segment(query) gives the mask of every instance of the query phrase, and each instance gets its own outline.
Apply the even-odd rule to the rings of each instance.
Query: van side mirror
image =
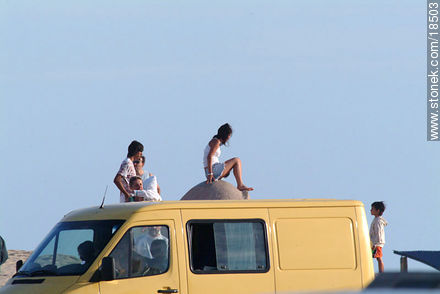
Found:
[[[106,256],[108,257],[104,257],[102,261],[101,272],[101,279],[104,281],[109,281],[114,280],[116,275],[115,270],[115,262],[113,257]]]
[[[16,263],[16,272],[18,272],[23,265],[23,260],[18,260]]]

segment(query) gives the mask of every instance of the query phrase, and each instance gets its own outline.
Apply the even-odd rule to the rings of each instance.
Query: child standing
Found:
[[[387,224],[387,221],[381,216],[385,210],[385,206],[384,202],[380,201],[381,202],[375,202],[371,204],[371,211],[370,209],[371,215],[375,216],[370,226],[370,237],[372,249],[372,254],[373,256],[378,262],[379,273],[384,273],[384,264],[382,258],[383,256],[382,249],[385,243],[385,237],[384,228]]]

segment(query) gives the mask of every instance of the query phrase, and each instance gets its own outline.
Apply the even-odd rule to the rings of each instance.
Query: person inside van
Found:
[[[91,264],[93,261],[95,256],[95,252],[93,242],[88,240],[81,243],[77,248],[79,256],[82,261],[81,263],[83,266],[87,266]]]
[[[232,169],[237,183],[237,189],[241,191],[252,191],[253,188],[245,186],[242,179],[242,170],[241,161],[239,157],[235,157],[224,162],[220,162],[219,158],[221,153],[220,145],[225,145],[232,136],[232,129],[230,125],[226,123],[219,128],[217,134],[213,137],[205,148],[204,152],[203,161],[206,176],[208,184],[221,179],[228,176]]]
[[[135,240],[135,249],[137,253],[145,257],[149,258],[153,258],[151,250],[150,250],[152,242],[157,239],[160,239],[165,241],[168,247],[169,240],[168,242],[168,238],[163,235],[161,231],[162,227],[163,226],[150,226],[144,228],[141,235],[137,238]]]
[[[168,245],[166,241],[162,239],[155,239],[151,244],[150,248],[151,254],[153,258],[151,259],[147,258],[147,265],[144,271],[144,275],[153,275],[163,273],[167,270],[168,266]]]
[[[129,186],[129,179],[134,176],[136,176],[136,173],[133,161],[139,160],[142,155],[144,149],[143,145],[139,142],[134,140],[131,143],[128,148],[127,158],[122,162],[119,170],[114,179],[114,183],[120,191],[120,203],[128,202],[131,196],[128,190]]]

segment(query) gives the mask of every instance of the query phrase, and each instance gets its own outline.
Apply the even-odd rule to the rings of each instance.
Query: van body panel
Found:
[[[95,220],[118,219],[127,219],[131,217],[135,212],[145,207],[154,206],[154,204],[145,202],[146,203],[138,202],[132,202],[130,203],[118,204],[114,204],[106,205],[101,208],[97,206],[80,209],[72,211],[65,215],[61,221],[63,222],[70,221]]]
[[[168,269],[165,273],[149,276],[143,276],[127,278],[116,279],[112,281],[103,281],[99,282],[100,294],[113,293],[130,293],[134,294],[141,293],[157,293],[158,290],[165,290],[174,289],[181,293],[186,293],[186,289],[182,289],[180,282],[179,259],[176,236],[176,221],[180,229],[180,213],[176,210],[158,212],[154,211],[149,213],[135,213],[127,223],[127,226],[120,232],[119,241],[131,228],[146,226],[167,226],[169,230],[169,265]],[[114,248],[109,248],[108,256]]]
[[[115,214],[112,212],[108,217],[112,219],[118,217],[126,220],[98,256],[87,272],[82,275],[79,279],[79,282],[85,283],[89,281],[101,265],[102,258],[108,256],[124,235],[129,229],[139,226],[146,225],[149,220],[155,221],[159,224],[161,220],[171,221],[170,220],[174,221],[171,232],[175,232],[176,228],[181,228],[180,210],[150,211],[142,213],[138,213],[139,205],[136,205],[137,208],[133,210],[127,210],[129,214]],[[94,210],[92,216],[97,216],[101,210],[97,208],[98,214]],[[81,216],[79,220],[83,220],[85,216]],[[103,215],[100,215],[100,219],[102,219]],[[62,221],[67,221],[65,217]],[[72,221],[69,217],[68,221]],[[137,204],[140,202],[133,202]]]
[[[358,222],[357,231],[358,229],[359,243],[359,259],[362,265],[361,270],[362,268],[362,287],[367,287],[375,278],[373,261],[372,257],[371,248],[368,225],[365,210],[363,207],[355,207],[355,210]]]
[[[361,272],[359,257],[359,241],[356,230],[357,222],[354,207],[302,207],[300,208],[269,208],[271,222],[275,247],[273,248],[274,254],[276,285],[277,292],[292,291],[349,290],[360,289],[362,285]]]
[[[75,283],[72,287],[68,288],[65,292],[62,293],[75,294],[95,294],[99,293],[99,287],[98,283],[87,282],[85,283]]]
[[[98,220],[105,219],[128,219],[135,213],[158,210],[189,209],[195,208],[201,210],[213,208],[252,208],[289,207],[363,207],[362,202],[354,200],[311,199],[279,199],[269,200],[264,200],[200,200],[178,201],[146,202],[134,202],[105,205],[102,209],[97,206],[75,210],[70,212],[63,217],[62,221]]]
[[[0,288],[0,293],[14,293],[33,293],[37,294],[56,293],[61,293],[71,286],[75,284],[78,280],[78,276],[64,276],[48,277],[45,276],[41,277],[27,277],[13,278],[8,281],[7,284]],[[34,284],[12,284],[13,281],[23,282],[33,280],[44,280],[40,283]]]
[[[236,293],[275,293],[274,276],[274,270],[269,261],[268,267],[268,271],[263,273],[228,273],[206,274],[196,273],[188,268],[188,293],[195,294],[203,294],[208,293],[213,294]],[[269,221],[267,208],[248,208],[246,209],[182,209],[182,221],[187,231],[188,227],[188,222],[196,220],[214,220],[255,221],[262,220],[267,225]],[[188,238],[185,243],[186,248],[185,253],[190,262],[190,251]],[[272,259],[270,249],[272,246],[270,239],[266,237],[266,242],[269,242],[267,247],[268,251],[269,260]],[[269,233],[266,226],[265,230],[267,235]]]
[[[276,221],[276,237],[278,240],[278,248],[280,270],[305,270],[340,269],[356,269],[356,261],[354,236],[352,220],[348,218],[305,218],[283,219]],[[342,252],[345,254],[338,254]]]

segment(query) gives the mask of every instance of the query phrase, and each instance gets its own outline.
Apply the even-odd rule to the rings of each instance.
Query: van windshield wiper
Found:
[[[52,270],[43,269],[41,270],[37,270],[29,273],[29,276],[58,276],[58,274],[57,272]]]
[[[21,276],[31,276],[31,273],[27,271],[19,271],[15,273],[12,277]]]
[[[41,270],[37,270],[32,272],[28,271],[20,271],[13,275],[13,277],[20,276],[26,276],[30,277],[39,276],[58,276],[58,273],[52,270],[43,269]]]

